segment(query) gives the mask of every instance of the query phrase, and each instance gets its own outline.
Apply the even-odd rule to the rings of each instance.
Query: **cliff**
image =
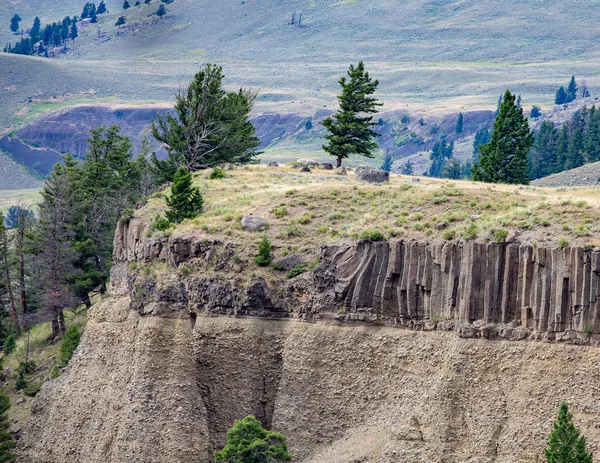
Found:
[[[234,420],[252,412],[268,426],[286,434],[296,462],[526,462],[539,461],[559,401],[568,399],[592,449],[600,449],[598,390],[600,350],[582,343],[597,343],[596,291],[598,286],[598,253],[577,248],[547,249],[512,243],[503,245],[474,242],[448,242],[442,245],[402,240],[323,246],[316,268],[287,281],[260,276],[242,277],[236,244],[202,238],[191,234],[157,238],[148,237],[145,223],[135,219],[117,229],[111,297],[94,306],[80,347],[64,375],[46,384],[35,404],[32,419],[18,446],[22,461],[35,463],[208,462]],[[559,343],[488,341],[495,338],[567,341]]]

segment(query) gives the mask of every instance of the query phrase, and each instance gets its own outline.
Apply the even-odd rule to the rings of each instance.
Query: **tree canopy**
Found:
[[[227,438],[225,447],[221,450],[214,453],[215,463],[278,463],[291,461],[291,457],[288,453],[285,436],[279,433],[265,430],[260,422],[254,416],[250,415],[241,420],[237,420],[234,425],[227,433]]]
[[[162,172],[165,180],[171,181],[177,168],[183,166],[192,171],[209,167],[227,162],[244,164],[254,162],[259,153],[256,149],[261,143],[255,135],[256,129],[248,118],[257,94],[241,89],[236,92],[226,92],[222,85],[224,77],[221,66],[207,64],[196,74],[186,90],[180,90],[176,97],[175,117],[170,114],[165,116],[157,115],[157,119],[152,125],[152,133],[157,140],[163,143],[168,153],[168,157],[165,161],[153,160],[157,170]]]

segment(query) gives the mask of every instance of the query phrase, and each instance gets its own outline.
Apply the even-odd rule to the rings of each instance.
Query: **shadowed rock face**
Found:
[[[47,382],[39,395],[17,450],[25,463],[156,463],[209,463],[213,449],[223,445],[226,431],[235,419],[253,413],[268,426],[287,435],[294,460],[303,463],[395,463],[417,461],[456,463],[506,463],[539,461],[560,400],[568,400],[592,450],[600,450],[600,405],[597,400],[600,349],[581,343],[597,343],[597,337],[585,333],[597,330],[598,253],[574,248],[550,250],[515,244],[457,243],[433,244],[415,241],[361,242],[355,245],[323,247],[318,267],[290,280],[242,279],[237,245],[190,235],[148,239],[145,224],[136,219],[119,225],[115,238],[115,262],[111,279],[113,296],[92,307],[85,335],[68,368],[58,379]],[[496,337],[566,341],[562,343],[487,341]],[[159,272],[142,272],[139,268],[162,261]]]

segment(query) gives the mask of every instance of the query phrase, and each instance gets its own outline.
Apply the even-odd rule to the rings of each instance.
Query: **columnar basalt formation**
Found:
[[[178,302],[189,301],[189,310],[241,315],[247,314],[295,318],[307,321],[333,319],[342,322],[362,322],[393,324],[416,329],[456,330],[462,337],[472,337],[549,340],[598,343],[599,320],[600,252],[576,247],[548,248],[516,243],[455,242],[433,243],[411,240],[393,240],[388,242],[363,241],[352,245],[330,245],[322,247],[318,268],[293,280],[272,286],[260,279],[248,285],[234,285],[231,278],[212,278],[201,272],[179,279]],[[134,220],[130,225],[122,224],[115,239],[116,265],[112,280],[117,292],[150,295],[147,281],[133,276],[124,266],[129,262],[139,261],[146,262],[163,261],[173,268],[192,262],[212,274],[231,275],[237,270],[232,258],[236,252],[236,245],[189,235],[155,239],[145,238],[145,225]],[[155,293],[150,297],[139,301],[145,305],[162,301]],[[167,297],[164,302],[174,302]],[[141,280],[145,286],[140,290]]]

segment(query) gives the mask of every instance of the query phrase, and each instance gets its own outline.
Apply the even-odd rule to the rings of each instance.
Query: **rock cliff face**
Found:
[[[113,296],[94,306],[80,347],[63,376],[47,383],[37,399],[30,423],[19,444],[21,460],[33,463],[209,462],[212,450],[222,444],[232,421],[253,412],[267,425],[286,434],[295,460],[302,463],[395,462],[540,462],[544,444],[560,400],[568,400],[593,450],[600,450],[599,349],[582,343],[596,343],[596,295],[598,283],[598,253],[577,249],[545,250],[517,244],[449,243],[440,246],[411,240],[324,247],[316,268],[290,280],[246,275],[239,261],[240,244],[207,240],[191,235],[157,239],[147,238],[144,224],[135,220],[120,226],[115,238],[115,263],[112,276]],[[488,341],[494,337],[564,341],[560,343]]]
[[[238,273],[233,258],[237,245],[202,239],[193,235],[147,240],[145,225],[135,220],[130,224],[120,225],[115,241],[115,268],[112,281],[116,293],[132,295],[146,311],[153,304],[165,302],[172,308],[186,308],[196,313],[211,312],[240,315],[249,314],[301,319],[305,321],[334,320],[340,322],[365,322],[398,325],[420,330],[454,330],[462,337],[529,339],[597,344],[600,339],[595,333],[600,332],[600,252],[573,247],[551,249],[516,243],[502,244],[472,241],[435,244],[417,241],[364,242],[343,246],[323,246],[317,269],[285,284],[277,283],[274,288],[260,279],[240,286],[221,276]],[[190,263],[200,270],[187,277],[178,276],[176,285],[135,277],[126,266],[137,261],[145,262],[161,261],[174,268]]]

